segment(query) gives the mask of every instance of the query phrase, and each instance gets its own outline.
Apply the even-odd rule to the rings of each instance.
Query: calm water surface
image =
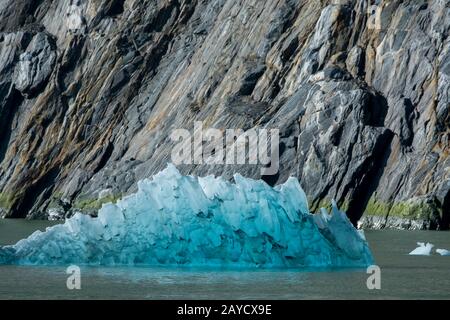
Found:
[[[65,267],[38,267],[0,266],[0,299],[399,299],[450,299],[450,257],[433,256],[427,257],[413,257],[406,254],[416,247],[416,242],[421,241],[434,243],[438,248],[450,249],[450,233],[446,232],[385,231],[366,231],[366,236],[372,249],[376,262],[381,268],[382,289],[373,291],[367,289],[366,282],[368,276],[364,270],[240,270],[194,269],[183,268],[99,267],[81,267],[81,290],[68,290],[66,286],[67,276]],[[44,230],[50,222],[14,220],[0,220],[0,245],[13,244],[38,229]]]

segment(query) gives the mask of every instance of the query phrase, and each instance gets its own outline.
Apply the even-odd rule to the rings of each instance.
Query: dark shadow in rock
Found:
[[[248,96],[252,94],[256,86],[258,81],[263,75],[266,70],[266,66],[264,64],[260,64],[258,65],[256,64],[251,66],[253,67],[244,75],[239,92],[240,95],[244,96]]]
[[[108,162],[114,150],[114,144],[110,142],[107,146],[97,166],[96,167],[93,172],[95,174],[102,170]]]
[[[35,14],[44,0],[14,0],[13,4],[1,9],[5,11],[3,15],[0,20],[0,32],[14,32],[18,30],[25,25],[30,24],[35,22]]]
[[[279,166],[277,173],[273,175],[263,175],[261,176],[261,180],[265,181],[266,183],[272,187],[274,187],[277,183],[279,181],[281,168],[280,167],[280,163],[278,163],[278,168]],[[286,149],[286,147],[285,143],[281,142],[279,146],[279,157],[280,159],[282,155]],[[269,165],[265,166],[265,168],[270,168],[272,165],[272,161]]]
[[[105,14],[108,16],[114,16],[122,14],[124,11],[124,6],[125,0],[114,0],[110,2],[106,10],[105,9]]]
[[[400,136],[400,140],[402,144],[402,146],[406,146],[407,147],[411,146],[414,138],[413,123],[414,117],[415,119],[414,110],[414,106],[411,101],[410,99],[404,99],[404,118],[400,120],[405,121],[401,127]]]
[[[449,190],[446,195],[443,202],[442,207],[442,217],[440,229],[443,230],[449,230],[450,228],[450,190]]]
[[[386,99],[382,94],[377,93],[370,96],[369,102],[366,115],[366,125],[377,127],[385,127],[385,119],[387,115],[388,111],[388,104]]]
[[[391,142],[394,135],[392,131],[386,130],[378,141],[374,149],[373,156],[367,159],[366,160],[369,170],[363,173],[363,177],[360,184],[356,188],[355,192],[353,194],[348,206],[347,214],[352,223],[356,226],[359,220],[362,216],[368,204],[370,199],[378,186],[391,152]]]
[[[261,178],[262,180],[272,187],[274,187],[278,181],[280,174],[279,170],[275,175],[263,175]]]
[[[156,16],[148,22],[143,31],[147,33],[152,32],[161,32],[174,13],[174,10],[176,10],[175,13],[178,14],[179,12],[179,7],[178,9],[179,3],[176,1],[172,2],[169,2],[169,4],[159,10]]]
[[[45,174],[38,179],[37,182],[27,187],[20,197],[15,200],[11,208],[9,213],[8,218],[26,218],[28,214],[35,204],[37,199],[40,197],[50,197],[55,181],[58,176],[60,171],[60,167],[54,167]],[[25,177],[25,181],[31,181],[30,177]]]
[[[16,113],[19,105],[21,105],[23,98],[19,91],[15,89],[11,89],[11,91],[5,105],[2,108],[0,105],[0,163],[2,162],[5,156],[6,152],[8,148],[11,135],[13,120]],[[0,96],[2,95],[2,91],[0,87]]]

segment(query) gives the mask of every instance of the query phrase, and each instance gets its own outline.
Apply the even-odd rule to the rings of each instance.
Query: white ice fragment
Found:
[[[426,244],[422,242],[418,242],[417,244],[418,246],[416,249],[409,253],[409,255],[417,255],[426,256],[430,256],[433,248],[434,246],[433,244],[429,243]]]
[[[450,251],[445,249],[436,249],[436,252],[442,256],[450,256]]]

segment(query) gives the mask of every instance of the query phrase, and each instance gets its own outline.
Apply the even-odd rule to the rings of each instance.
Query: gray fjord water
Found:
[[[421,241],[434,243],[436,247],[450,249],[450,237],[448,232],[380,230],[382,231],[366,231],[366,236],[375,257],[376,263],[381,267],[381,290],[368,290],[366,283],[368,275],[365,270],[358,269],[292,270],[278,270],[266,269],[258,270],[170,268],[120,267],[81,267],[81,290],[68,290],[66,284],[68,276],[65,267],[48,267],[0,266],[0,299],[240,299],[450,299],[450,258],[433,255],[428,257],[407,255],[416,246],[416,242]],[[38,229],[43,230],[50,222],[17,220],[0,220],[0,245],[13,244]]]

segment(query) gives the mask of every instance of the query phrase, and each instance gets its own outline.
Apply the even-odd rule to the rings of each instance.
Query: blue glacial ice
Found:
[[[339,211],[334,202],[331,214],[324,210],[314,215],[309,213],[307,198],[297,179],[291,178],[285,183],[274,188],[261,181],[247,179],[239,175],[234,176],[234,183],[212,176],[201,178],[181,175],[174,166],[170,165],[166,169],[153,177],[139,182],[137,193],[128,196],[114,204],[105,204],[99,211],[97,219],[78,213],[63,224],[50,227],[44,232],[38,231],[14,245],[0,248],[0,264],[45,265],[63,265],[68,264],[91,265],[173,265],[227,267],[364,267],[373,264],[371,252],[362,234],[355,229],[343,212]]]

